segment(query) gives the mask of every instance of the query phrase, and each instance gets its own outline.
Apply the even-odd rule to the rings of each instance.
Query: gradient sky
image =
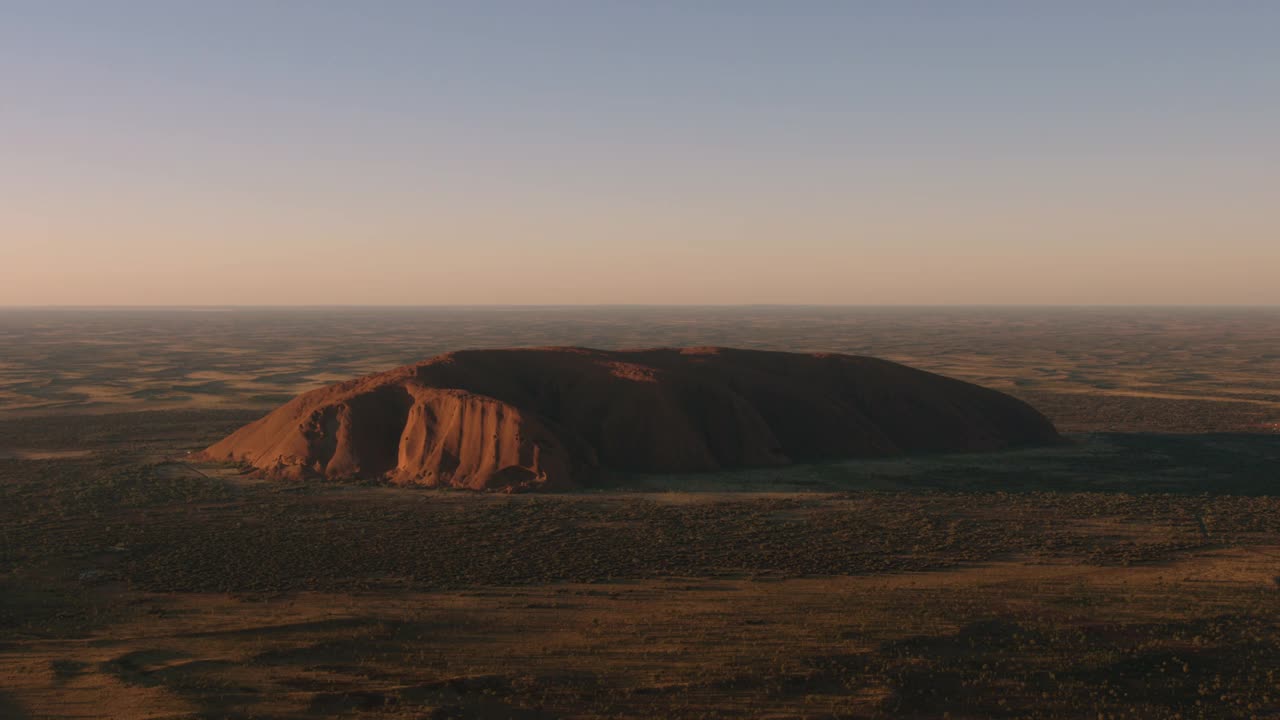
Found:
[[[67,304],[835,303],[1280,304],[1280,3],[1274,2],[621,2],[360,2],[0,0],[0,305]]]

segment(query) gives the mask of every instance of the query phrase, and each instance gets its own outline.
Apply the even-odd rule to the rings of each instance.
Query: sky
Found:
[[[1280,304],[1280,2],[984,2],[666,1],[372,2],[189,0],[0,1],[0,305],[615,304]]]

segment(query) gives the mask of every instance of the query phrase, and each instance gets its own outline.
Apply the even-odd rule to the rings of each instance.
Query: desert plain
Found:
[[[478,308],[16,309],[0,311],[0,718],[687,718],[1280,717],[1280,310],[1265,308],[728,308],[722,307]],[[503,494],[336,482],[268,480],[234,465],[191,461],[189,456],[302,391],[459,349],[549,345],[611,348],[708,345],[873,355],[998,389],[1035,405],[1067,436],[1065,444],[988,453],[829,462],[718,473],[635,475],[599,491]]]

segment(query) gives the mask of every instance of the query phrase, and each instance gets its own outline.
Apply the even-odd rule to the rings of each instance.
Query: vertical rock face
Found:
[[[590,486],[609,470],[649,472],[703,471],[836,458],[891,456],[905,453],[980,451],[1056,441],[1058,435],[1050,422],[1027,404],[996,391],[878,359],[834,354],[808,354],[708,348],[601,351],[576,348],[458,351],[413,365],[307,392],[204,451],[205,458],[247,462],[269,476],[385,479],[397,483],[482,489],[565,489]]]

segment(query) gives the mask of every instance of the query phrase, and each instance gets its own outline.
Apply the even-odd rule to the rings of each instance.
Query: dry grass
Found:
[[[1219,718],[1280,717],[1280,440],[1273,434],[1280,419],[1280,315],[1273,311],[694,309],[270,311],[242,314],[0,312],[0,442],[0,718],[629,718],[1044,717]],[[1075,436],[1069,446],[996,454],[828,464],[720,475],[621,477],[616,491],[551,496],[491,496],[382,487],[266,483],[222,467],[190,466],[181,459],[301,388],[463,347],[565,344],[608,346],[716,344],[871,353],[999,387],[1033,401]]]
[[[1217,436],[1175,441],[1165,436],[1082,436],[1074,446],[993,456],[916,458],[687,478],[631,478],[642,489],[548,496],[479,495],[384,487],[265,483],[224,468],[172,461],[238,419],[208,412],[147,414],[0,422],[6,438],[51,450],[50,458],[0,460],[0,710],[5,718],[622,717],[1097,717],[1237,717],[1280,712],[1274,667],[1280,666],[1280,498],[1270,493],[1278,443],[1270,436]],[[84,457],[58,454],[71,445],[93,451]],[[1233,494],[1212,492],[1224,480]]]

